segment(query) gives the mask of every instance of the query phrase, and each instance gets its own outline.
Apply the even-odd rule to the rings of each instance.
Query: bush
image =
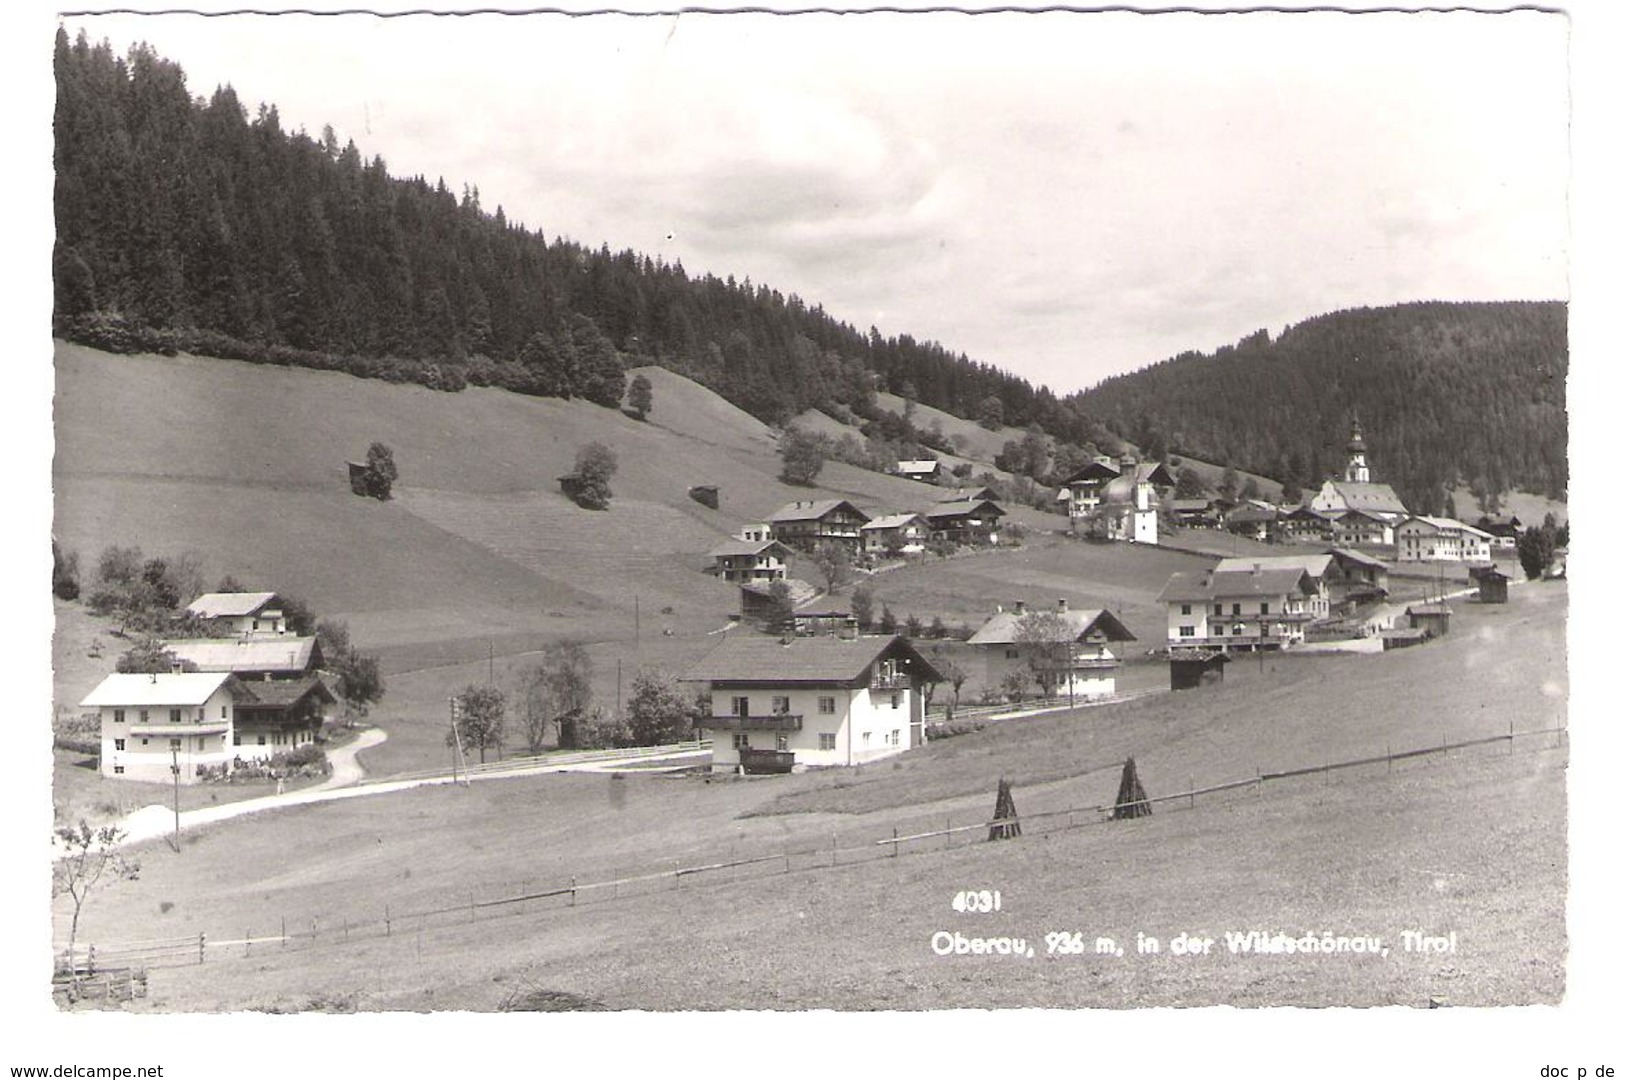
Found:
[[[55,596],[64,600],[75,600],[80,596],[79,559],[77,552],[64,553],[53,538],[52,544],[53,562],[52,591]]]

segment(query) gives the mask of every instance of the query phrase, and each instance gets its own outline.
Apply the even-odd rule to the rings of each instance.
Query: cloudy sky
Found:
[[[141,39],[184,67],[194,95],[229,81],[246,103],[275,102],[285,126],[319,133],[325,122],[400,173],[478,185],[484,206],[557,236],[641,251],[796,293],[856,326],[932,339],[1066,392],[1187,349],[1206,349],[1336,308],[1420,299],[1566,298],[1567,21],[1557,15],[1053,15],[558,17],[69,17],[63,23],[124,48]]]

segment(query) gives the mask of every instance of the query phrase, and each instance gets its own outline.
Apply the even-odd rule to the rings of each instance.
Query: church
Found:
[[[1396,527],[1411,515],[1389,484],[1373,482],[1367,459],[1367,449],[1357,417],[1347,447],[1349,458],[1342,479],[1327,479],[1310,503],[1310,508],[1332,519],[1336,542],[1347,545],[1360,544],[1394,545]]]

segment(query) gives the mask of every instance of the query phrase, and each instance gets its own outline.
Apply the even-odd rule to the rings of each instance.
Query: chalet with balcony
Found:
[[[998,541],[998,527],[1006,511],[991,499],[967,499],[937,504],[924,514],[931,539],[970,545],[996,545]]]
[[[1170,649],[1196,648],[1229,651],[1278,650],[1303,641],[1306,626],[1316,620],[1315,609],[1320,590],[1304,568],[1292,566],[1265,569],[1261,560],[1252,560],[1248,570],[1185,571],[1173,573],[1159,598],[1168,608],[1167,644]]]
[[[1166,504],[1173,522],[1183,528],[1214,528],[1220,524],[1221,514],[1211,499],[1203,497],[1196,498],[1177,498],[1168,500]]]
[[[926,683],[943,681],[943,676],[902,636],[773,637],[732,633],[683,677],[685,681],[706,684],[712,714],[698,722],[699,737],[712,739],[714,771],[785,772],[811,767],[855,765],[897,754],[924,742],[924,704],[921,692]]]
[[[1394,529],[1405,519],[1402,515],[1354,510],[1328,514],[1333,520],[1333,543],[1342,547],[1363,546],[1367,547],[1392,546],[1394,539]]]
[[[1223,525],[1228,531],[1263,542],[1276,540],[1278,533],[1279,510],[1274,506],[1259,500],[1245,500],[1224,514]]]
[[[1492,546],[1500,550],[1515,551],[1519,535],[1523,532],[1523,522],[1514,514],[1484,514],[1474,523],[1476,527],[1492,537]]]
[[[792,547],[809,550],[822,542],[842,543],[856,553],[862,543],[861,528],[871,518],[847,500],[825,500],[799,500],[781,507],[770,516],[768,521],[773,537]]]
[[[1398,562],[1454,562],[1487,563],[1491,561],[1491,535],[1477,528],[1452,519],[1425,515],[1415,515],[1403,522],[1395,531]]]
[[[1330,618],[1332,605],[1339,599],[1344,576],[1341,566],[1330,553],[1259,557],[1240,557],[1221,559],[1212,570],[1216,574],[1250,573],[1254,570],[1300,570],[1307,575],[1312,589],[1304,606],[1314,620],[1318,621]]]
[[[315,741],[327,707],[335,698],[317,678],[246,683],[227,672],[109,674],[80,704],[98,711],[100,719],[100,769],[104,776],[141,781],[194,783],[207,768],[231,767],[238,760],[266,759]]]
[[[918,513],[902,513],[882,515],[871,520],[861,527],[863,549],[865,553],[873,555],[893,554],[898,555],[917,554],[924,551],[930,527],[925,518]]]
[[[1294,542],[1326,543],[1333,540],[1335,529],[1334,518],[1326,513],[1316,510],[1308,503],[1283,511],[1277,519],[1277,528],[1281,539]]]
[[[1017,602],[1011,611],[998,611],[967,640],[981,658],[980,678],[984,687],[998,687],[1012,674],[1023,673],[1035,679],[1046,694],[1095,700],[1115,695],[1115,675],[1121,664],[1120,645],[1137,639],[1113,613],[1103,609],[1071,610],[1064,599],[1051,611],[1029,610],[1023,602]]]
[[[251,635],[266,635],[275,636],[289,633],[280,598],[273,592],[218,592],[203,594],[187,606],[184,613],[210,625],[212,629],[238,636]]]
[[[768,583],[784,579],[787,575],[788,563],[793,553],[786,545],[776,540],[750,540],[730,539],[707,554],[714,561],[710,571],[725,581],[736,583]]]

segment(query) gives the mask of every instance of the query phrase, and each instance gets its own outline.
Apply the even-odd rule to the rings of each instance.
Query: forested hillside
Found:
[[[1051,435],[1079,444],[1098,432],[1043,388],[925,341],[862,332],[813,305],[760,284],[687,274],[680,264],[553,239],[482,208],[477,187],[391,177],[384,162],[324,130],[320,138],[283,130],[274,104],[250,114],[229,85],[194,99],[179,66],[138,45],[127,56],[59,30],[56,43],[56,333],[113,351],[189,351],[256,361],[329,368],[454,391],[470,381],[532,394],[618,402],[625,368],[654,363],[694,378],[760,419],[778,423],[810,407],[845,407],[867,415],[874,390],[890,390],[964,416],[991,410],[1012,426],[1041,422]]]
[[[1440,511],[1448,487],[1458,482],[1485,494],[1517,489],[1566,498],[1568,438],[1565,387],[1568,364],[1566,305],[1556,302],[1496,303],[1424,303],[1332,313],[1286,328],[1277,339],[1264,330],[1210,354],[1189,353],[1104,383],[1067,400],[1153,453],[1164,448],[1308,486],[1343,466],[1351,419],[1358,414],[1376,479],[1391,482],[1413,510]]]

